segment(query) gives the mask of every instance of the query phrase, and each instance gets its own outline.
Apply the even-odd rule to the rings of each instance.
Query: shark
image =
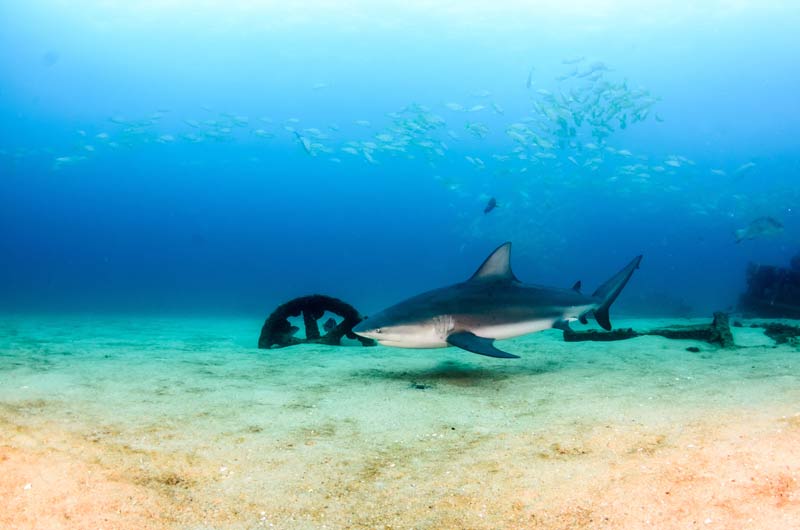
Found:
[[[496,347],[494,341],[551,329],[570,330],[569,322],[577,320],[585,324],[591,315],[603,329],[611,330],[609,309],[641,263],[642,255],[637,256],[590,295],[582,294],[580,280],[570,288],[548,287],[521,282],[511,270],[511,242],[506,242],[493,251],[470,278],[463,282],[425,292],[396,304],[361,322],[352,329],[356,334],[376,340],[381,345],[402,348],[440,348],[452,346],[481,355],[497,358],[520,358]]]

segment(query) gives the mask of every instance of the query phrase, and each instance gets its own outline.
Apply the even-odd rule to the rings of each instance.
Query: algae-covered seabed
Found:
[[[800,522],[800,352],[790,345],[776,347],[757,329],[735,328],[736,340],[746,348],[720,351],[702,344],[647,337],[616,343],[562,343],[559,332],[546,332],[502,343],[520,360],[492,360],[457,350],[304,347],[267,351],[254,349],[260,322],[244,320],[26,316],[0,318],[0,528],[645,528],[798,528]],[[631,320],[616,323],[644,328],[664,322]],[[700,354],[684,350],[699,345]]]

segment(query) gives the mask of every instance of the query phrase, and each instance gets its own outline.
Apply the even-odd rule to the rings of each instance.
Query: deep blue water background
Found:
[[[783,263],[800,250],[800,148],[800,74],[798,70],[800,8],[791,2],[708,2],[690,9],[678,2],[658,2],[642,13],[630,2],[522,6],[502,3],[485,13],[465,2],[436,9],[408,4],[289,7],[248,7],[248,3],[181,2],[137,6],[87,1],[2,3],[0,13],[0,310],[264,314],[286,298],[316,292],[340,296],[368,313],[416,292],[469,276],[489,251],[507,239],[514,240],[514,271],[525,281],[566,286],[580,278],[590,290],[637,254],[646,254],[641,269],[619,302],[620,310],[642,314],[665,312],[682,301],[699,313],[732,305],[743,286],[746,263]],[[502,130],[528,113],[533,89],[554,89],[565,58],[583,55],[610,66],[609,78],[647,87],[662,100],[654,108],[665,122],[649,120],[613,134],[608,145],[650,157],[652,165],[674,154],[694,160],[675,175],[632,187],[583,171],[500,176],[474,169],[464,158],[508,152],[513,145]],[[375,165],[345,154],[309,156],[283,123],[293,116],[301,127],[341,126],[331,143],[371,139],[389,120],[385,115],[412,103],[427,105],[461,135],[433,168],[423,160],[381,157]],[[225,142],[181,140],[187,119],[204,120],[223,112],[249,117],[250,125]],[[122,128],[108,118],[143,119],[160,109],[168,109],[148,137],[111,150],[92,138],[104,131],[113,137]],[[479,141],[463,132],[464,117],[442,107],[450,100],[468,105],[498,102],[506,114],[480,113],[493,133]],[[786,225],[781,235],[735,244],[732,232],[767,214]],[[251,134],[261,116],[271,116],[273,139],[261,140]],[[54,159],[77,153],[87,159],[54,170]],[[486,196],[496,196],[501,207],[484,217]],[[529,91],[524,82],[533,65],[535,86]],[[751,161],[756,166],[738,175],[735,169]],[[491,91],[489,99],[470,95],[478,89]],[[153,141],[163,134],[175,135],[175,141]],[[449,190],[437,176],[460,185]],[[371,129],[352,124],[366,118]]]

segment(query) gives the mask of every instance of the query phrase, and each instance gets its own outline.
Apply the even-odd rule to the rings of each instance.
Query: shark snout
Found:
[[[374,318],[371,322],[367,316],[363,320],[353,327],[352,331],[357,334],[369,338],[376,338],[380,333],[380,328],[376,327]]]
[[[351,329],[354,333],[361,334],[362,332],[366,332],[369,329],[367,323],[366,324],[367,319],[366,318],[360,322],[355,326]]]
[[[381,313],[370,318],[366,318],[353,328],[353,332],[361,336],[375,340],[382,344],[387,343],[392,343],[403,342],[406,337],[404,335],[404,327],[400,327],[383,313]],[[400,334],[398,337],[398,330]]]

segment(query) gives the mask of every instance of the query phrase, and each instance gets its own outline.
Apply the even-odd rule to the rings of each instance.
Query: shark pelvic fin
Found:
[[[447,338],[447,343],[453,346],[478,354],[496,358],[519,358],[519,357],[500,350],[493,345],[494,339],[479,337],[472,333],[467,331],[460,331],[449,334]]]
[[[488,279],[502,279],[512,281],[518,281],[511,269],[510,262],[511,242],[506,242],[492,252],[474,274],[471,276],[470,281]]]
[[[579,293],[581,292],[581,287],[582,285],[580,280],[579,280],[575,282],[576,283],[572,286],[572,290]]]
[[[565,332],[569,332],[572,331],[567,320],[563,319],[560,319],[555,321],[552,326],[555,329],[561,330]]]

